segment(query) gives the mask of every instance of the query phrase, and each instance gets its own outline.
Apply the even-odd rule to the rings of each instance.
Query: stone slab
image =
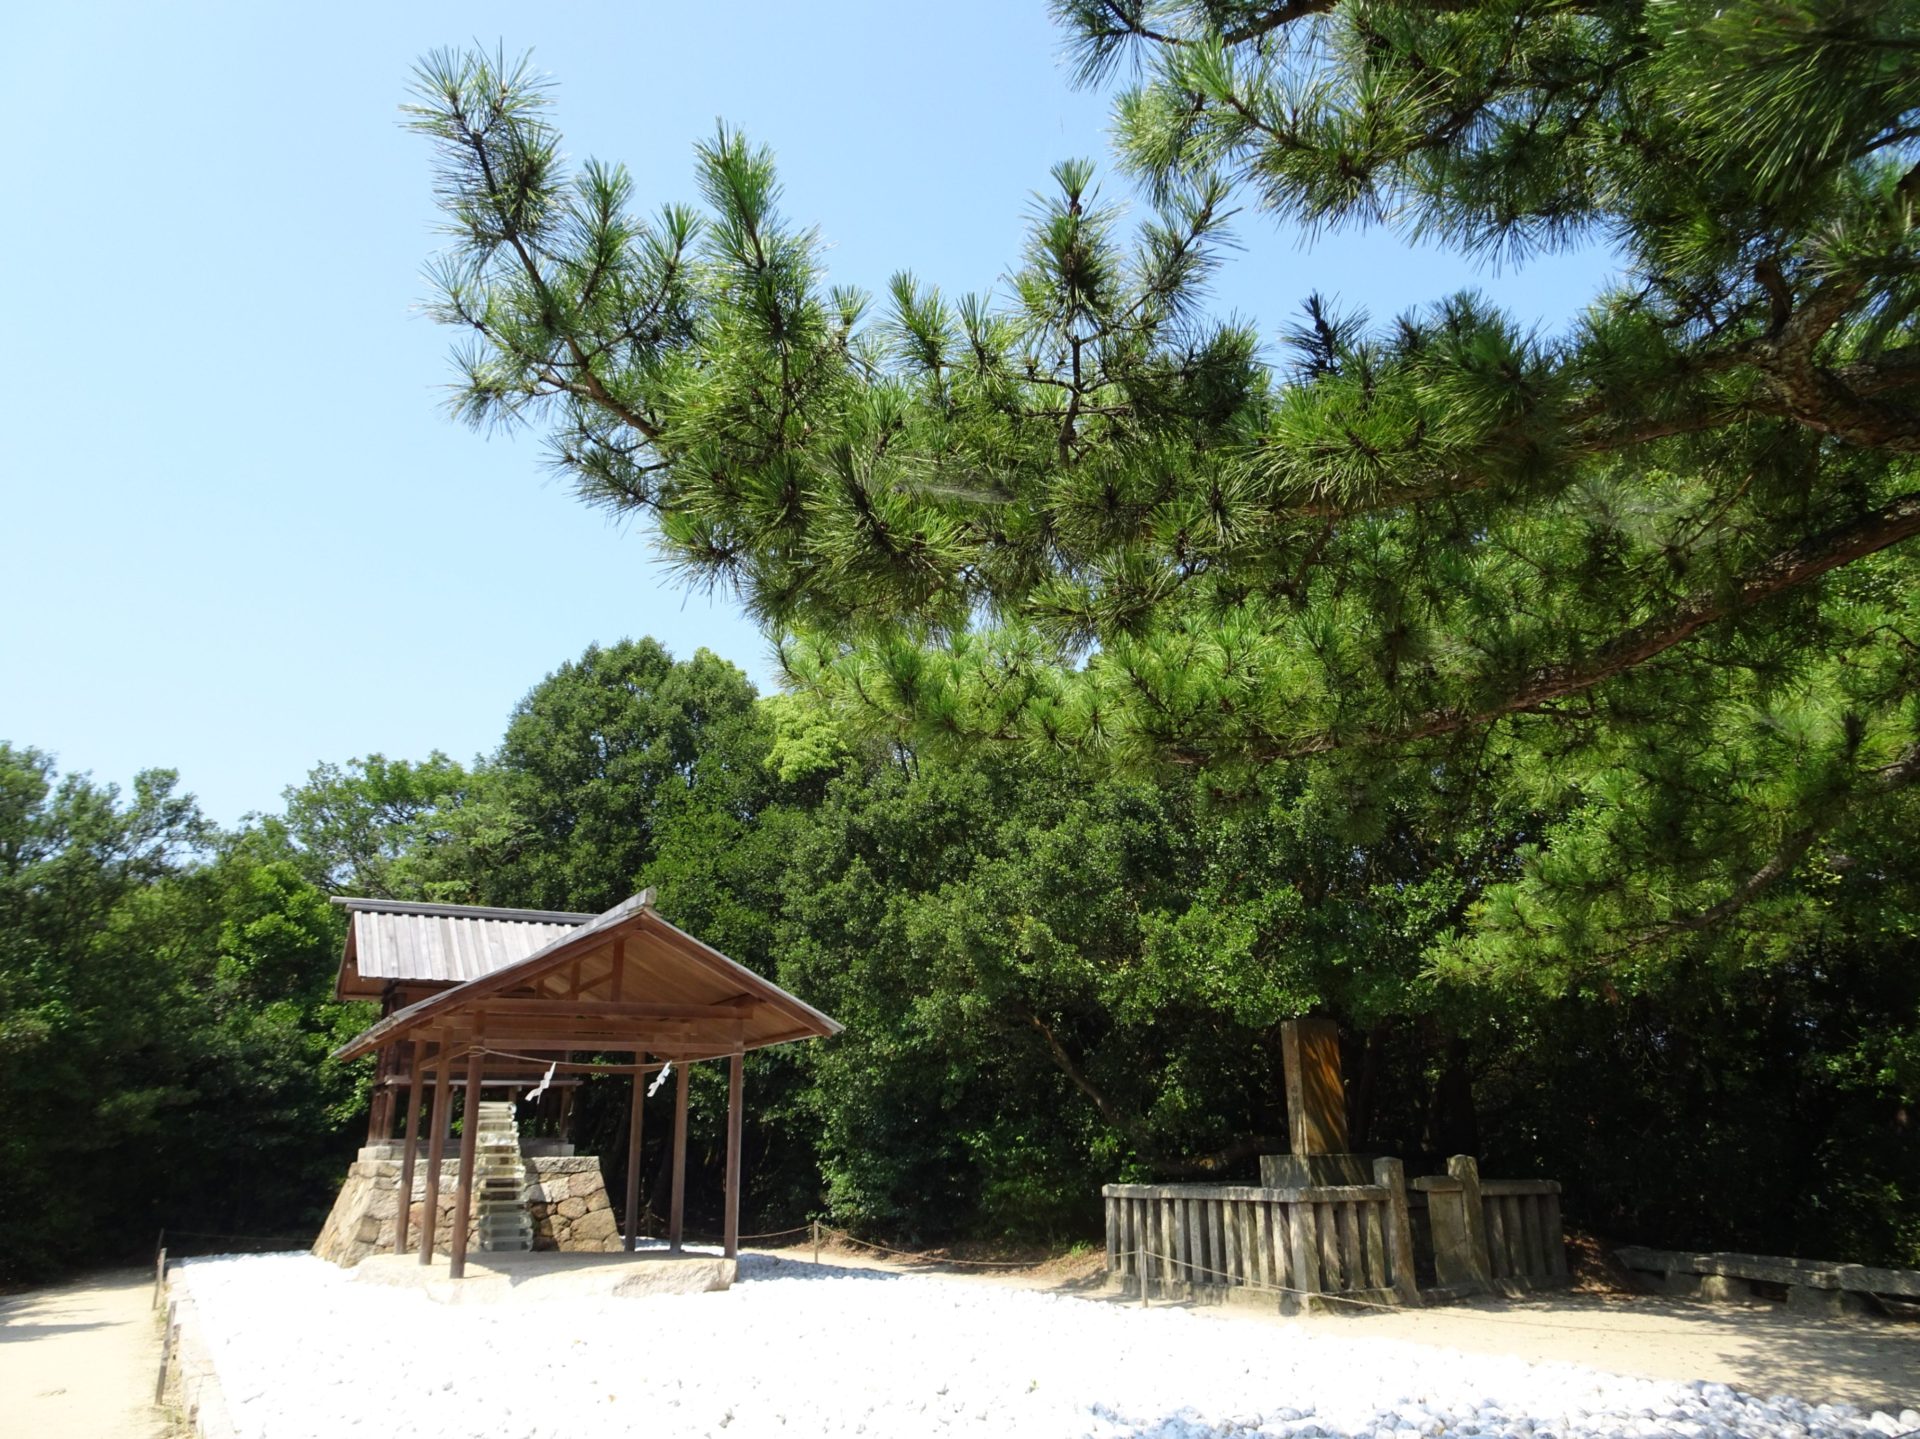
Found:
[[[1656,1250],[1629,1245],[1616,1251],[1618,1262],[1635,1271],[1671,1275],[1686,1274],[1719,1276],[1783,1284],[1920,1298],[1920,1271],[1891,1269],[1836,1262],[1722,1252],[1703,1253]]]
[[[1281,1026],[1283,1074],[1288,1106],[1289,1147],[1293,1154],[1303,1156],[1343,1153],[1347,1143],[1346,1099],[1342,1077],[1338,1025],[1323,1016],[1284,1021]]]
[[[450,1279],[445,1258],[437,1255],[431,1265],[421,1266],[414,1255],[377,1255],[363,1261],[352,1271],[353,1282],[422,1292],[436,1302],[450,1304],[514,1303],[587,1298],[639,1298],[718,1292],[728,1289],[737,1276],[737,1261],[715,1254],[687,1250],[676,1256],[663,1248],[628,1254],[488,1253],[469,1256],[465,1278]]]

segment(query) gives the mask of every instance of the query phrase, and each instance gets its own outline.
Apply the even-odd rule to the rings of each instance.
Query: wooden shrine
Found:
[[[334,1055],[342,1062],[376,1054],[380,1077],[369,1140],[390,1135],[396,1116],[404,1112],[394,1249],[401,1253],[414,1240],[420,1264],[430,1264],[438,1238],[442,1173],[455,1088],[466,1095],[448,1247],[450,1278],[465,1274],[480,1129],[479,1096],[486,1087],[516,1091],[590,1072],[630,1075],[624,1247],[631,1252],[638,1238],[642,1104],[649,1077],[671,1064],[675,1083],[669,1244],[679,1252],[683,1239],[689,1065],[719,1058],[729,1063],[723,1251],[731,1259],[738,1251],[744,1053],[767,1046],[833,1035],[841,1028],[834,1020],[661,918],[648,890],[599,915],[359,901],[341,973],[342,998],[378,992],[388,1013]],[[425,1165],[418,1234],[409,1233],[416,1168]],[[406,923],[362,923],[374,916]]]

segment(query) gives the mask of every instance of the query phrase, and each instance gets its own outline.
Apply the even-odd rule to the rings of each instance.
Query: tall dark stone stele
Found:
[[[1338,1025],[1325,1017],[1310,1017],[1282,1022],[1283,1071],[1287,1098],[1290,1154],[1261,1156],[1261,1182],[1268,1189],[1374,1184],[1372,1158],[1348,1152],[1346,1101],[1341,1069]]]

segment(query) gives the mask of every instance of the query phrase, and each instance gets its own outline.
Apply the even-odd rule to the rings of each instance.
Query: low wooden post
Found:
[[[723,1251],[727,1258],[737,1257],[738,1249],[742,1146],[743,1100],[743,1053],[734,1053],[729,1060],[728,1116],[727,1123]]]
[[[396,1219],[395,1254],[404,1254],[408,1248],[410,1233],[410,1215],[419,1137],[419,1117],[425,1045],[417,1040],[413,1045],[409,1074],[400,1184],[399,1206]]]
[[[1425,1193],[1432,1243],[1436,1284],[1442,1288],[1473,1292],[1485,1287],[1475,1273],[1464,1202],[1464,1189],[1460,1181],[1450,1176],[1422,1176],[1413,1185]]]
[[[1392,1287],[1399,1302],[1406,1305],[1416,1305],[1418,1301],[1409,1203],[1403,1162],[1396,1158],[1383,1157],[1374,1161],[1375,1182],[1388,1192],[1385,1218],[1387,1246]]]
[[[482,1056],[477,1048],[468,1054],[465,1078],[465,1089],[457,1184],[450,1240],[449,1278],[456,1279],[464,1278],[472,1214],[472,1192],[477,1153],[482,1070]]]
[[[1550,1277],[1556,1280],[1564,1280],[1568,1278],[1565,1237],[1560,1207],[1560,1196],[1556,1183],[1546,1197],[1543,1203]]]
[[[163,1333],[163,1344],[153,1401],[156,1406],[163,1402],[170,1368],[175,1347],[178,1341],[177,1301],[170,1301]]]
[[[1467,1243],[1466,1257],[1473,1279],[1484,1284],[1491,1280],[1491,1271],[1486,1221],[1479,1173],[1476,1158],[1470,1155],[1454,1155],[1447,1160],[1447,1173],[1460,1181]]]
[[[819,1220],[815,1219],[810,1221],[813,1255],[813,1261],[816,1266],[820,1263],[821,1227]]]
[[[630,1253],[636,1250],[639,1228],[639,1201],[643,1128],[643,1104],[646,1086],[646,1075],[642,1066],[643,1055],[635,1054],[636,1065],[633,1077],[628,1128],[628,1162],[625,1187],[625,1250]]]
[[[671,1252],[678,1253],[683,1249],[685,1173],[689,1085],[689,1072],[686,1062],[676,1063],[675,1078],[675,1110],[672,1161],[669,1240]]]
[[[445,1045],[436,1045],[428,1159],[417,1262],[423,1265],[431,1265],[437,1232],[439,1189],[450,1111],[451,1090],[448,1072],[448,1058]]]

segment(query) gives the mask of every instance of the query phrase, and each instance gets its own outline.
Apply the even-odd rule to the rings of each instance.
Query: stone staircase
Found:
[[[476,1224],[479,1250],[497,1252],[523,1252],[532,1250],[533,1226],[528,1204],[528,1186],[520,1149],[514,1103],[508,1102],[482,1102],[479,1107],[479,1125],[476,1144]]]

